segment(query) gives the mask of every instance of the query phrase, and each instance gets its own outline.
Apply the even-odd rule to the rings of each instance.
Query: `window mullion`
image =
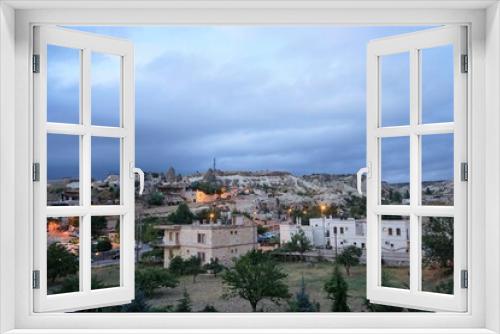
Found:
[[[420,157],[420,148],[418,131],[419,117],[419,90],[420,84],[418,49],[411,49],[410,52],[410,210],[411,212],[410,219],[410,290],[414,292],[418,291],[421,272],[420,259],[420,241],[419,218],[415,212],[420,202]]]
[[[82,137],[82,146],[80,163],[80,167],[82,175],[81,179],[82,205],[84,209],[84,213],[82,220],[80,233],[80,247],[81,251],[80,258],[80,275],[82,287],[82,291],[86,292],[91,290],[91,218],[89,212],[91,201],[91,137],[90,132],[91,114],[91,92],[90,88],[91,76],[91,51],[88,49],[83,49],[82,56],[82,65],[81,69],[82,73],[82,100],[82,122],[85,132]]]

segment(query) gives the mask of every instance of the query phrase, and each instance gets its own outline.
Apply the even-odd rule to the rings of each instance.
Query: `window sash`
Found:
[[[57,311],[72,311],[90,308],[129,303],[134,297],[134,205],[133,176],[134,136],[133,73],[132,45],[126,41],[61,28],[41,26],[34,29],[34,53],[40,55],[40,72],[34,75],[34,160],[40,164],[40,181],[33,184],[34,196],[34,225],[33,270],[40,270],[40,289],[34,289],[33,302],[35,312]],[[53,45],[80,50],[80,124],[67,124],[47,122],[47,45]],[[79,276],[80,288],[78,292],[48,295],[47,286],[47,240],[46,221],[47,217],[68,217],[79,216]],[[79,182],[80,202],[78,206],[47,206],[47,134],[79,135]],[[121,94],[120,127],[95,126],[91,124],[91,103],[90,90],[91,52],[97,52],[121,56]],[[91,290],[91,216],[111,216],[121,216],[120,241],[120,287]],[[93,136],[116,138],[120,140],[120,205],[91,205],[91,140]]]
[[[368,45],[367,72],[367,160],[371,170],[367,180],[367,298],[374,303],[428,310],[463,312],[467,310],[467,290],[460,287],[461,270],[467,270],[467,183],[461,181],[460,162],[467,162],[467,75],[461,73],[461,55],[466,53],[466,28],[458,26],[446,26],[444,27],[396,36],[373,41]],[[454,102],[454,123],[442,123],[419,124],[420,112],[420,98],[419,49],[429,48],[453,44]],[[420,217],[454,217],[454,294],[450,295],[421,291],[422,266]],[[419,136],[426,134],[454,134],[454,206],[428,206],[420,204],[421,192],[421,148]],[[381,56],[400,53],[409,51],[410,63],[410,124],[406,126],[381,127],[379,92],[380,86],[379,60]],[[381,256],[380,219],[381,215],[398,215],[410,217],[410,290],[399,289],[381,286]],[[410,137],[410,205],[380,205],[381,183],[381,139],[396,136]]]

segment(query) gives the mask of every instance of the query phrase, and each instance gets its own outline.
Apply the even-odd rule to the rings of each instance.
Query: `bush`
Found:
[[[159,192],[155,192],[150,194],[147,200],[147,203],[152,206],[159,206],[164,204],[164,201],[165,197],[163,193]]]
[[[108,251],[112,249],[112,245],[111,241],[108,238],[104,238],[97,241],[96,250],[99,252],[104,252]]]
[[[156,267],[147,268],[136,270],[135,276],[136,282],[136,287],[142,291],[143,291],[145,296],[151,297],[156,289],[163,287],[170,288],[177,287],[178,281],[174,275],[167,270],[162,268]]]

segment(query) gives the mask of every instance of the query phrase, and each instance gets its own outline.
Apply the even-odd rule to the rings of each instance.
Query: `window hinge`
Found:
[[[462,270],[461,273],[461,288],[463,289],[467,289],[468,287],[468,271],[466,270]]]
[[[462,162],[461,165],[461,181],[468,181],[468,175],[469,174],[468,167],[468,163],[466,162]]]
[[[32,275],[32,285],[33,289],[40,289],[40,271],[38,270],[33,270]]]
[[[37,182],[40,181],[40,164],[38,163],[33,163],[33,169],[32,171],[33,181]]]
[[[33,73],[39,73],[40,71],[40,55],[34,54],[32,59],[32,63]]]
[[[461,56],[461,72],[464,73],[468,73],[468,55],[465,54]]]

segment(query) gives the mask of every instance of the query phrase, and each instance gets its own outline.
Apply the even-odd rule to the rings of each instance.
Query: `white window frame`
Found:
[[[467,29],[463,26],[446,26],[373,40],[367,46],[367,157],[369,172],[367,178],[367,298],[375,303],[427,310],[445,310],[462,312],[466,310],[467,289],[461,286],[461,271],[467,269],[467,181],[461,181],[461,163],[467,163],[467,89],[468,73],[462,73],[462,55],[467,55]],[[453,49],[452,59],[453,73],[453,121],[444,123],[422,123],[421,106],[422,68],[420,49],[451,45]],[[422,249],[421,240],[422,234],[421,217],[453,217],[453,262],[453,294],[433,293],[421,290],[422,276]],[[454,200],[453,205],[445,206],[421,205],[422,181],[422,136],[432,134],[453,134],[453,170]],[[409,216],[410,243],[409,258],[409,289],[400,289],[382,286],[381,279],[382,215]],[[400,126],[383,126],[380,98],[381,86],[381,58],[388,55],[400,54],[406,51],[409,59],[409,124]],[[388,205],[382,204],[381,192],[382,178],[382,139],[395,138],[408,138],[410,201],[409,205]],[[395,229],[388,226],[387,231],[389,236],[395,236]]]
[[[57,27],[37,26],[34,30],[33,52],[40,57],[39,73],[33,76],[34,110],[34,139],[33,143],[34,161],[39,164],[39,181],[33,183],[34,205],[34,227],[33,258],[34,270],[39,270],[39,288],[34,290],[34,312],[79,310],[127,303],[134,299],[134,244],[135,204],[134,187],[135,125],[134,102],[134,71],[133,46],[129,41]],[[81,74],[80,83],[80,123],[70,124],[49,122],[47,115],[47,78],[48,44],[79,50]],[[70,217],[79,216],[79,278],[80,288],[78,292],[47,295],[47,240],[46,221],[48,217]],[[79,136],[79,187],[80,197],[78,206],[47,206],[47,137],[50,134]],[[91,290],[91,216],[120,216],[120,283],[118,287]],[[91,119],[91,72],[93,51],[119,57],[120,71],[120,97],[119,124],[114,127],[93,125]],[[91,145],[92,138],[113,138],[119,140],[120,200],[119,205],[91,205]]]
[[[68,2],[11,0],[0,2],[0,155],[0,293],[0,332],[25,333],[63,332],[68,333],[112,333],[111,329],[128,329],[127,333],[163,332],[168,333],[179,332],[178,328],[191,328],[191,333],[255,332],[332,333],[350,332],[367,333],[500,333],[500,247],[498,241],[500,237],[500,176],[499,128],[500,90],[500,11],[496,1],[437,0],[433,1],[306,1],[270,0],[265,2],[244,0],[229,2],[214,0],[186,2],[133,1],[121,2],[102,0],[98,2],[85,0]],[[468,140],[470,172],[468,214],[474,228],[469,227],[468,254],[471,259],[468,306],[467,313],[337,314],[85,314],[36,314],[32,312],[31,268],[31,246],[33,202],[29,199],[32,192],[31,173],[32,110],[30,61],[32,25],[37,24],[139,25],[146,24],[317,24],[381,25],[416,24],[431,25],[442,24],[468,24],[470,28],[471,88],[469,92]]]

